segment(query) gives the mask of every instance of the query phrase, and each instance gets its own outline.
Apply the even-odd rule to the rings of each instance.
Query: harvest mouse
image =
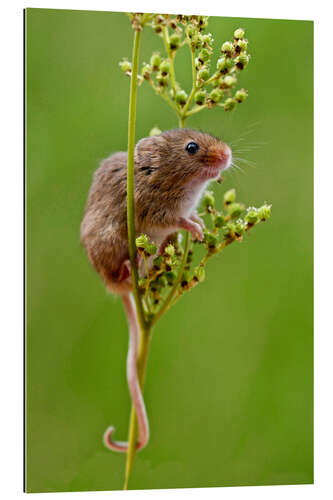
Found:
[[[134,170],[135,178],[135,217],[136,235],[146,234],[157,247],[161,247],[171,234],[180,229],[184,229],[190,232],[194,238],[203,239],[203,223],[196,213],[196,208],[205,189],[210,181],[219,178],[221,171],[230,167],[232,154],[230,147],[212,135],[189,129],[174,129],[155,136],[141,139],[136,145]],[[81,226],[81,241],[95,270],[99,273],[110,291],[121,296],[125,308],[130,330],[130,339],[127,363],[127,374],[130,392],[137,415],[139,427],[139,438],[136,449],[142,449],[147,443],[149,436],[148,422],[143,399],[137,376],[137,355],[139,340],[139,332],[134,302],[132,298],[127,233],[127,152],[117,152],[104,160],[94,174]],[[127,451],[127,443],[111,440],[113,427],[108,427],[103,439],[107,447],[116,451]]]

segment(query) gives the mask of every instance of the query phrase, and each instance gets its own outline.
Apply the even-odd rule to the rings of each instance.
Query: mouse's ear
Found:
[[[135,162],[143,166],[152,166],[150,165],[158,166],[161,154],[166,143],[166,139],[161,135],[154,136],[141,139],[137,144],[135,148]]]

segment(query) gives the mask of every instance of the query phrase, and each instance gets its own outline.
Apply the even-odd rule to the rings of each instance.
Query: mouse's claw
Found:
[[[194,240],[197,239],[200,241],[203,241],[204,237],[203,231],[200,225],[192,220],[191,219],[181,218],[179,222],[180,226],[180,228],[184,229],[190,232],[191,233]]]

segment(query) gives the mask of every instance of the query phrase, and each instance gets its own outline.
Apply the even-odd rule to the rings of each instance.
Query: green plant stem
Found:
[[[135,210],[134,187],[134,160],[135,138],[136,107],[137,87],[138,64],[140,44],[141,31],[134,31],[134,37],[132,61],[132,72],[130,90],[129,115],[128,126],[128,150],[127,173],[127,216],[128,236],[129,252],[133,285],[133,293],[135,300],[140,327],[144,329],[146,325],[145,317],[140,295],[138,283],[138,271],[136,261],[136,257],[137,251],[135,241]]]
[[[191,51],[192,72],[192,89],[181,115],[184,122],[187,116],[187,112],[197,89],[197,81],[196,83],[197,78],[196,74],[195,57],[195,50],[190,47]]]
[[[175,96],[176,92],[176,82],[175,78],[174,59],[174,55],[171,50],[170,47],[169,32],[167,26],[164,26],[162,29],[164,45],[167,53],[170,64],[170,75],[171,85],[173,92],[173,96]]]
[[[151,328],[146,320],[138,284],[138,271],[136,261],[136,257],[137,251],[135,241],[135,209],[134,186],[134,160],[135,138],[136,106],[138,66],[141,32],[141,30],[135,30],[134,35],[132,61],[132,72],[130,90],[129,112],[128,133],[128,152],[127,175],[127,213],[128,239],[133,289],[140,331],[140,346],[138,358],[138,374],[141,387],[143,387],[143,383],[146,367],[149,345]],[[124,489],[127,489],[133,462],[135,457],[137,438],[137,419],[133,405],[132,405],[129,429],[129,438],[126,465]]]

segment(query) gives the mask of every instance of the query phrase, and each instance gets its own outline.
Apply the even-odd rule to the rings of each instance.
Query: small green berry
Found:
[[[234,34],[234,38],[237,40],[243,39],[245,35],[245,31],[241,28],[239,28],[235,30]]]
[[[180,42],[181,41],[180,36],[176,33],[175,33],[170,36],[170,49],[173,50],[177,50],[179,48]]]
[[[159,53],[157,52],[156,52],[152,54],[150,61],[151,67],[152,65],[152,70],[156,72],[157,70],[158,72],[161,62],[161,57]]]
[[[234,61],[231,59],[224,56],[223,56],[219,58],[217,62],[217,70],[223,73],[227,73],[234,65]]]
[[[207,245],[210,249],[217,248],[215,247],[219,244],[218,237],[212,233],[208,232],[209,231],[204,231],[204,240]]]
[[[212,45],[213,41],[214,41],[211,33],[207,33],[209,34],[202,35],[202,41],[205,48],[206,48]]]
[[[234,231],[236,236],[239,237],[243,236],[245,232],[246,226],[244,222],[240,219],[235,223],[234,227]]]
[[[237,102],[240,103],[244,102],[244,101],[247,97],[248,94],[246,90],[244,89],[239,89],[235,94],[235,96],[234,96]]]
[[[233,218],[236,218],[240,216],[244,210],[244,206],[242,204],[233,202],[234,203],[230,203],[227,208],[228,210],[229,215]]]
[[[188,26],[187,24],[186,30],[186,34],[189,39],[192,39],[194,36],[196,32],[196,28],[191,24],[189,24]]]
[[[132,68],[131,62],[125,59],[119,63],[120,68],[124,73],[128,73],[131,72]]]
[[[264,205],[258,209],[258,215],[260,220],[262,221],[266,221],[271,215],[271,205],[268,205],[266,204]]]
[[[176,102],[180,105],[182,106],[185,105],[186,102],[188,97],[186,92],[183,90],[181,90],[176,93]]]
[[[219,88],[215,88],[210,92],[209,97],[210,101],[214,103],[215,103],[219,102],[222,98],[223,96],[223,92]]]
[[[237,79],[234,77],[230,75],[228,75],[223,78],[223,83],[224,87],[228,88],[232,88],[237,83]]]
[[[247,49],[248,45],[248,41],[246,40],[238,40],[237,44],[236,45],[236,52],[245,52]]]
[[[171,244],[169,244],[169,246],[168,244],[164,250],[164,253],[170,256],[171,257],[175,255],[175,247]]]
[[[225,42],[224,42],[221,48],[221,52],[229,57],[232,55],[234,49],[233,44],[229,41]]]
[[[146,64],[142,67],[142,75],[145,80],[149,80],[151,76],[151,73],[152,69],[150,65]]]
[[[228,205],[232,203],[236,200],[236,191],[234,188],[229,190],[224,194],[224,201],[225,205]]]
[[[147,255],[152,255],[156,254],[157,249],[156,245],[152,244],[148,244],[145,249],[145,253],[149,254]]]
[[[193,276],[195,280],[195,281],[202,282],[204,281],[205,277],[205,270],[203,266],[198,266],[194,269],[194,273]]]
[[[163,260],[162,256],[159,256],[155,258],[153,262],[154,266],[156,269],[160,269],[162,265],[163,261]]]
[[[165,76],[170,73],[170,62],[167,60],[163,60],[160,64],[160,70],[162,75]]]
[[[149,135],[150,137],[158,135],[159,135],[163,132],[157,127],[154,127],[150,130]]]
[[[224,103],[224,110],[226,111],[230,111],[234,109],[236,105],[236,101],[233,99],[232,98],[228,98]]]
[[[202,68],[198,73],[198,75],[199,79],[204,81],[208,80],[210,75],[209,74],[209,70],[206,68]]]
[[[202,62],[206,62],[210,59],[210,55],[209,51],[205,48],[203,48],[200,52],[198,56],[199,58]]]
[[[215,216],[214,221],[214,226],[217,228],[222,228],[225,223],[225,218],[223,214],[221,213],[219,213]]]
[[[258,210],[254,207],[249,207],[245,216],[245,220],[250,224],[252,225],[256,223],[258,221],[259,217]]]
[[[140,236],[136,238],[135,243],[136,241],[136,247],[139,248],[145,249],[149,243],[147,235],[143,234],[140,235]]]
[[[145,278],[140,278],[138,282],[139,288],[144,289],[145,289],[147,283],[147,279]]]
[[[228,222],[226,226],[225,226],[223,231],[223,235],[225,239],[229,239],[233,237],[235,233],[236,227],[235,229],[235,224],[232,222]]]
[[[165,275],[168,285],[171,286],[174,282],[177,276],[177,274],[173,271],[169,271],[165,273]]]
[[[168,86],[169,78],[168,80],[168,75],[163,75],[162,73],[158,73],[158,75],[156,77],[157,82],[158,82],[161,87],[165,87]]]
[[[235,60],[236,67],[240,70],[243,70],[247,65],[249,61],[249,56],[246,54],[240,54]]]
[[[209,207],[213,208],[215,204],[215,200],[213,192],[206,190],[204,194],[203,200],[204,206],[208,208]]]
[[[197,105],[203,105],[205,101],[206,97],[206,91],[202,90],[200,90],[196,92],[195,97],[195,101]]]

